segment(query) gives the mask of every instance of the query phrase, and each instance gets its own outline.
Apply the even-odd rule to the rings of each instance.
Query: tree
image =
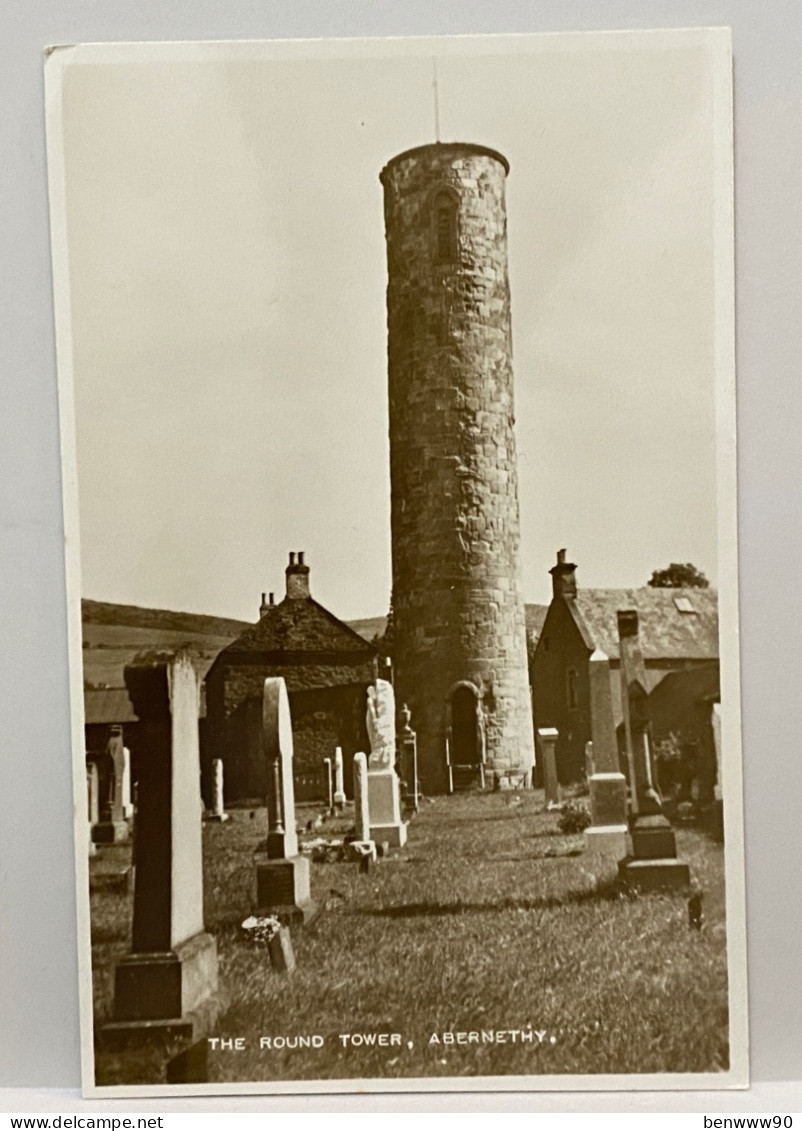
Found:
[[[662,588],[708,588],[710,583],[704,574],[691,563],[671,563],[666,569],[653,571],[652,576],[648,583],[649,587]]]

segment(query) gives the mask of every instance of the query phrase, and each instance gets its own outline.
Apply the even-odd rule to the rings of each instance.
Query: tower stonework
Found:
[[[394,666],[397,702],[409,704],[417,737],[422,788],[431,793],[447,787],[446,750],[454,767],[483,764],[496,781],[528,774],[534,762],[534,739],[528,678],[524,605],[519,582],[519,525],[505,200],[506,158],[492,150],[473,144],[437,143],[406,151],[392,159],[382,171],[388,266],[387,293],[393,583]]]

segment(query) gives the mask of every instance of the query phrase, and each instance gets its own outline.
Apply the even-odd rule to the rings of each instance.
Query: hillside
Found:
[[[112,688],[124,686],[123,672],[125,665],[141,652],[191,645],[200,657],[204,670],[208,669],[219,652],[250,626],[248,622],[199,614],[153,609],[88,600],[82,600],[84,688]],[[387,618],[382,616],[344,622],[370,642],[384,631]],[[528,632],[537,635],[545,617],[546,606],[526,605]]]
[[[140,652],[191,645],[198,654],[205,668],[210,666],[217,654],[249,625],[245,622],[210,616],[82,600],[84,684],[85,688],[120,687],[124,686],[123,671],[125,666]]]

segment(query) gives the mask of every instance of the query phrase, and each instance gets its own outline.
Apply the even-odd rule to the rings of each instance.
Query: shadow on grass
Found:
[[[546,896],[534,899],[518,899],[508,898],[492,902],[478,903],[457,902],[451,903],[416,903],[378,909],[358,909],[347,913],[381,918],[400,919],[427,916],[443,916],[506,911],[545,910],[595,901],[616,901],[623,898],[637,898],[616,879],[595,888],[562,896]]]

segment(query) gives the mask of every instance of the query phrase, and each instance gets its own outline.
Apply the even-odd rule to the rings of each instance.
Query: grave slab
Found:
[[[131,953],[116,967],[113,1022],[102,1030],[105,1041],[117,1044],[162,1039],[198,1040],[214,1023],[219,1011],[216,942],[204,928],[203,915],[200,773],[198,726],[200,700],[198,672],[188,652],[150,654],[125,668],[126,687],[139,723],[135,749],[139,773],[135,836],[136,858]]]
[[[284,678],[272,677],[265,680],[263,692],[262,732],[264,749],[268,764],[268,832],[265,851],[255,853],[255,914],[262,916],[273,915],[283,923],[308,923],[318,911],[311,897],[309,859],[298,852],[293,780],[293,742],[289,702]]]

